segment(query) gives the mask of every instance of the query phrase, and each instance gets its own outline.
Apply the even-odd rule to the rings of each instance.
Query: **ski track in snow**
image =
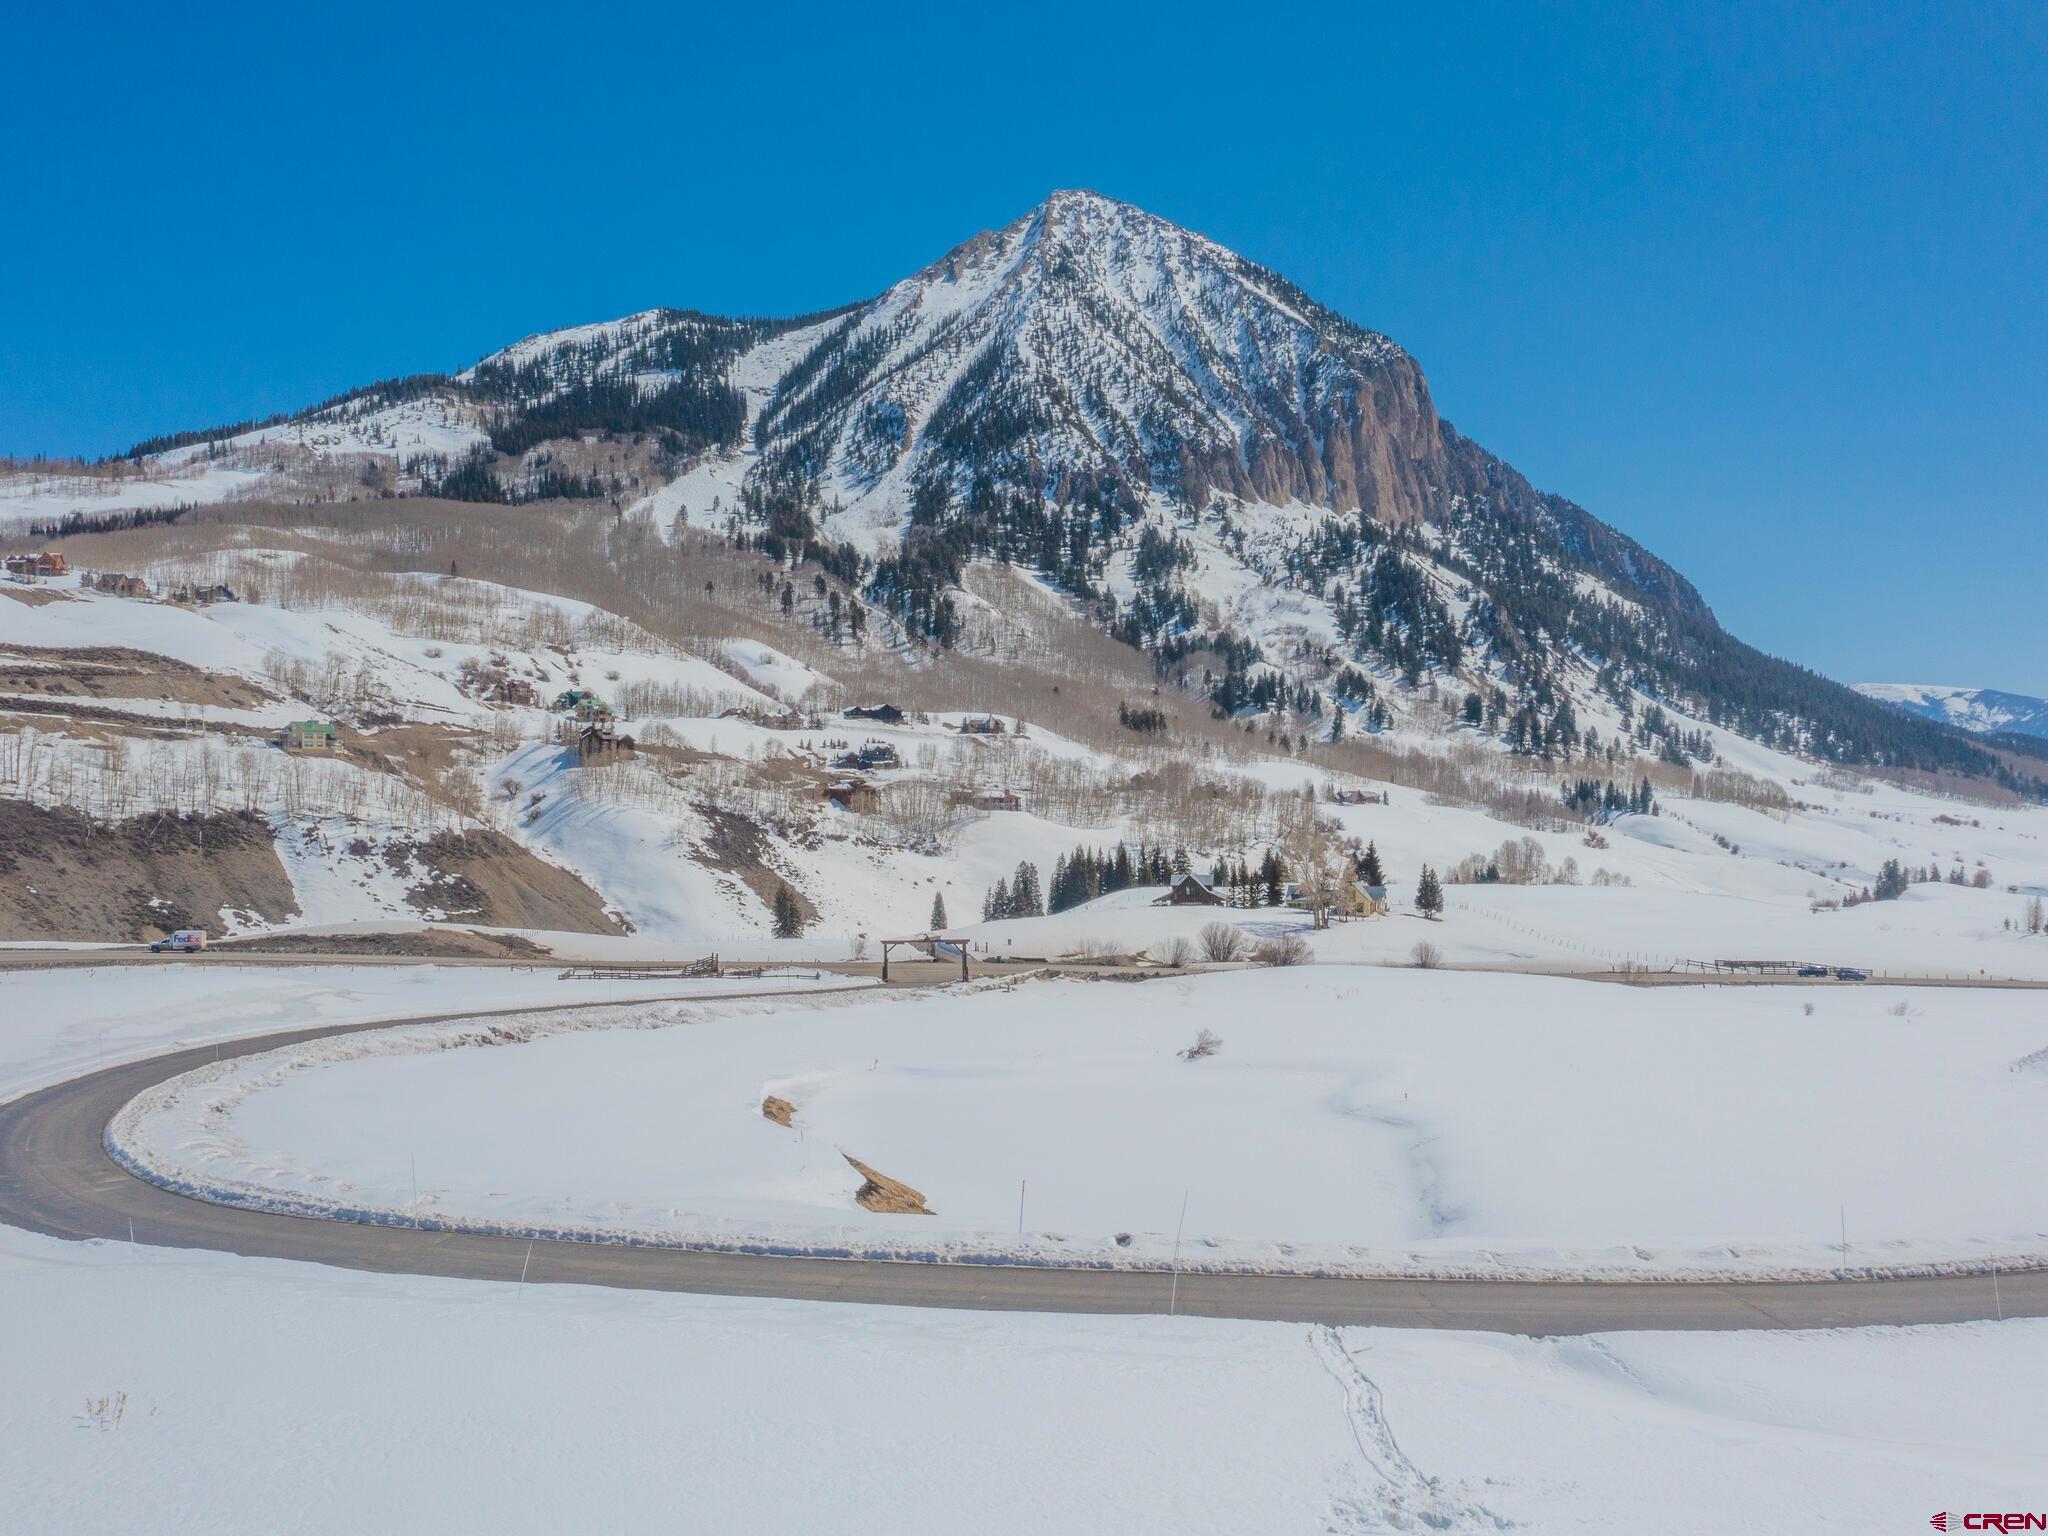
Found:
[[[1424,1530],[1450,1532],[1505,1530],[1513,1524],[1482,1505],[1466,1501],[1439,1477],[1423,1473],[1399,1444],[1388,1419],[1383,1391],[1362,1368],[1357,1355],[1347,1348],[1341,1330],[1319,1324],[1308,1331],[1309,1348],[1342,1393],[1348,1429],[1373,1487],[1367,1492],[1335,1503],[1331,1528],[1363,1532]]]

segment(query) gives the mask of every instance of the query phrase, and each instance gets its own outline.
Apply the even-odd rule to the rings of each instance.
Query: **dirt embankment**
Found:
[[[163,700],[183,704],[253,709],[274,701],[276,696],[246,678],[205,672],[185,662],[159,654],[123,647],[38,647],[12,644],[0,647],[0,692],[80,700]]]
[[[765,904],[772,906],[778,888],[787,884],[806,925],[819,915],[813,902],[794,884],[766,861],[772,844],[766,830],[750,818],[703,801],[694,806],[708,826],[704,839],[692,849],[692,857],[703,866],[738,879]]]
[[[468,929],[437,928],[405,933],[335,934],[283,934],[230,942],[212,951],[221,954],[259,953],[348,957],[456,958],[546,960],[553,952],[519,935],[483,933]]]
[[[75,811],[47,809],[19,800],[0,801],[0,933],[10,938],[79,941],[117,941],[159,937],[179,928],[203,928],[214,938],[224,934],[223,908],[266,922],[282,923],[300,915],[292,885],[275,851],[270,825],[263,818],[242,813],[199,815],[149,814],[114,823],[97,823]]]
[[[395,839],[385,845],[382,856],[393,870],[411,881],[406,900],[420,912],[487,926],[536,928],[579,933],[616,934],[628,931],[608,914],[600,896],[573,873],[547,863],[499,833],[478,828],[465,833],[443,832],[415,841]]]

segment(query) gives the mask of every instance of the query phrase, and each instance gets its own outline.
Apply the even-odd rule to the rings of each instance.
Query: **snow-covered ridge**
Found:
[[[1991,689],[1964,686],[1863,683],[1852,685],[1862,694],[1912,713],[1979,734],[2006,732],[2048,738],[2048,700]]]

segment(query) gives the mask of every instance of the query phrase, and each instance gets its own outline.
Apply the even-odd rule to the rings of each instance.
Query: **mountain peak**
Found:
[[[1197,506],[1215,493],[1278,504],[1303,502],[1401,524],[1421,518],[1443,449],[1420,369],[1394,343],[1315,304],[1290,284],[1210,240],[1130,204],[1084,189],[1059,189],[1014,223],[969,240],[862,309],[763,415],[764,441],[800,426],[789,462],[855,514],[851,529],[885,533],[905,524],[920,488],[963,495],[974,479],[1065,494],[1082,485],[1133,509],[1154,495]]]
[[[1375,719],[1463,698],[1463,724],[1503,730],[1512,751],[1571,751],[1577,710],[1627,709],[1630,693],[1688,703],[1717,726],[1842,760],[1994,774],[2003,764],[1954,734],[1739,646],[1669,564],[1565,499],[1549,495],[1439,419],[1419,365],[1395,343],[1319,304],[1283,277],[1167,220],[1089,189],[1060,188],[1006,227],[980,234],[866,303],[790,320],[727,319],[670,308],[529,338],[456,376],[387,380],[286,421],[157,443],[159,467],[227,489],[312,494],[430,495],[478,500],[613,499],[655,483],[636,503],[667,525],[705,508],[771,552],[815,557],[913,633],[949,643],[958,635],[966,563],[981,556],[1032,569],[1170,672],[1200,654],[1215,707],[1229,714],[1326,693]],[[1972,690],[1976,715],[2007,731],[2024,711]],[[1921,711],[1964,724],[1953,707]]]

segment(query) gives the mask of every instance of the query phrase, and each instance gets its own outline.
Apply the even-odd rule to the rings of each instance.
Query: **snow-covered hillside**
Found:
[[[1298,757],[1218,721],[1209,740],[1091,727],[1049,692],[1040,717],[928,707],[893,720],[858,718],[832,655],[797,618],[778,637],[668,641],[587,602],[465,577],[404,572],[342,584],[317,553],[240,547],[224,569],[263,600],[194,605],[94,591],[70,577],[42,585],[33,603],[0,595],[0,789],[24,802],[118,823],[157,813],[260,816],[278,853],[268,893],[189,915],[226,933],[454,919],[525,930],[581,928],[567,952],[671,957],[682,949],[843,958],[860,936],[919,930],[942,904],[948,924],[990,953],[1055,958],[1104,941],[1135,952],[1193,938],[1211,909],[1155,909],[1146,883],[1063,913],[982,917],[991,891],[1028,863],[1044,885],[1075,849],[1149,848],[1201,873],[1293,855],[1305,805],[1336,837],[1376,849],[1397,907],[1409,912],[1425,864],[1449,878],[1449,921],[1422,933],[1413,917],[1309,929],[1307,914],[1283,909],[1229,915],[1255,934],[1299,927],[1325,959],[1400,963],[1427,937],[1453,962],[1568,970],[1741,958],[1784,958],[1918,975],[2048,976],[2048,945],[2027,930],[2029,901],[2048,889],[2048,813],[2018,803],[1984,807],[1837,774],[1667,710],[1664,740],[1715,739],[1714,765],[1686,772],[1629,755],[1565,761],[1540,799],[1510,813],[1498,740],[1476,726],[1440,761],[1426,695],[1405,693],[1371,748]],[[432,873],[474,829],[499,839],[492,861],[534,859],[516,886],[557,883],[552,913],[461,885],[490,884],[478,868]],[[346,723],[347,749],[331,759],[290,758],[272,740],[284,722],[311,714]],[[1576,774],[1645,787],[1655,768],[1655,813],[1560,803]],[[632,752],[586,757],[566,697],[594,690]],[[796,895],[805,939],[773,937],[779,887]],[[1856,906],[1894,863],[1911,877],[1902,899]],[[1604,741],[1628,744],[1622,716],[1611,707],[1583,719]],[[28,929],[68,939],[134,936],[109,930]]]

